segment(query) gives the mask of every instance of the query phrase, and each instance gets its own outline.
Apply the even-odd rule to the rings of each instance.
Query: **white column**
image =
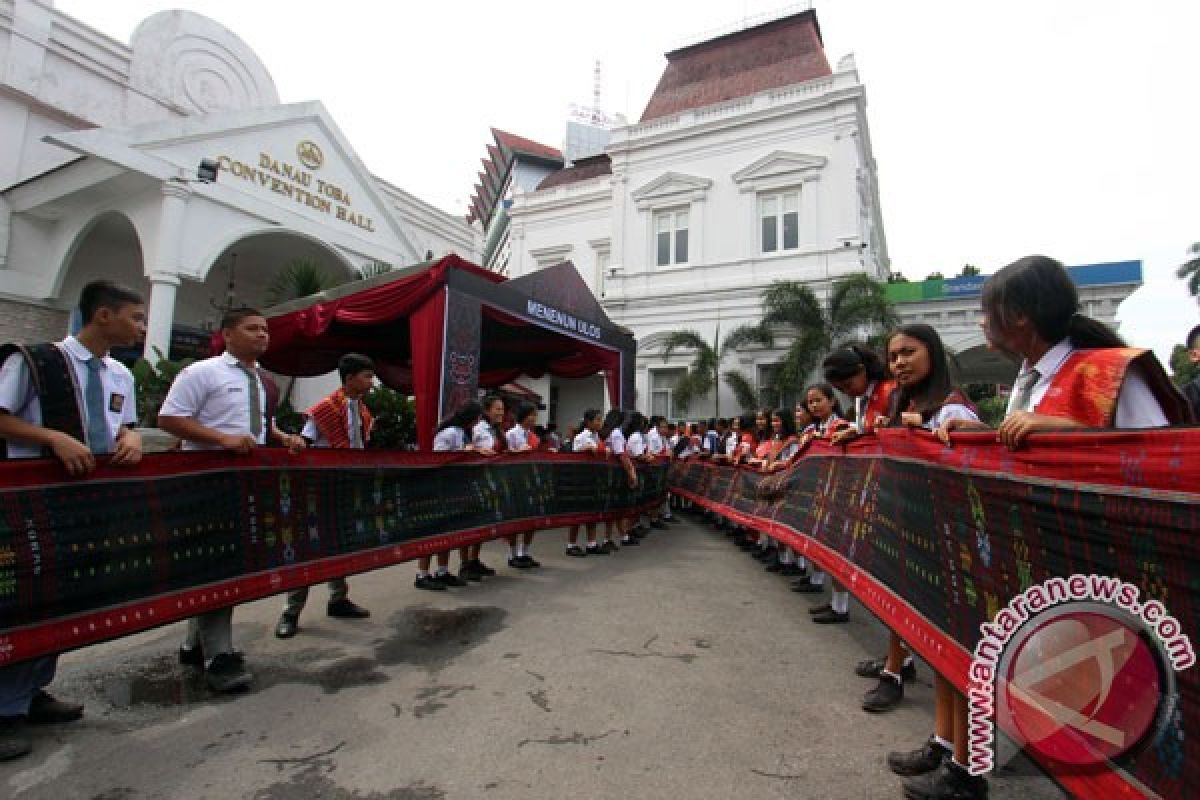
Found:
[[[179,281],[178,276],[162,273],[157,273],[150,276],[151,288],[147,313],[147,331],[144,352],[144,358],[154,366],[161,359],[168,358],[176,294]]]
[[[190,188],[180,181],[167,181],[161,186],[162,197],[157,239],[153,259],[147,266],[146,272],[151,285],[144,356],[151,364],[157,364],[160,357],[156,351],[161,352],[163,358],[169,357],[170,336],[173,322],[176,294],[179,283],[181,243],[187,200],[190,194]]]

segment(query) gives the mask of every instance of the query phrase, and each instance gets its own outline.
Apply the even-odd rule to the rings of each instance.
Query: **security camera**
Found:
[[[217,161],[206,158],[202,159],[197,169],[197,180],[204,183],[211,183],[216,182],[219,171],[219,165]]]

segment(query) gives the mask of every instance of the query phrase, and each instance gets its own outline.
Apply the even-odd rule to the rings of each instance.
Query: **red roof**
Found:
[[[815,11],[809,10],[790,16],[683,48],[666,54],[668,64],[641,118],[642,122],[760,92],[769,89],[830,76],[832,72],[826,57]]]
[[[537,190],[547,189],[570,184],[582,181],[599,176],[612,174],[610,157],[605,154],[594,156],[577,160],[570,167],[551,174],[542,180],[537,187]]]
[[[491,131],[498,144],[503,148],[516,152],[559,161],[563,161],[563,155],[559,150],[523,137],[492,128]]]
[[[561,166],[564,160],[561,151],[526,138],[492,128],[495,144],[487,144],[487,157],[483,159],[484,170],[479,173],[480,183],[475,185],[474,194],[470,203],[471,209],[466,216],[468,224],[478,219],[486,226],[499,199],[499,195],[513,161],[519,156],[550,162],[555,166]]]

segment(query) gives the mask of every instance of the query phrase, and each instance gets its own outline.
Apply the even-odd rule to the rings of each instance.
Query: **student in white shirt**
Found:
[[[606,415],[600,433],[605,445],[605,450],[609,457],[617,460],[626,472],[628,484],[631,489],[636,488],[637,484],[636,471],[629,457],[626,446],[626,437],[622,427],[626,414],[618,409],[611,409]],[[618,549],[614,539],[616,531],[622,533],[622,543],[631,546],[638,544],[637,539],[628,535],[628,520],[606,521],[606,547],[613,551]]]
[[[602,413],[596,409],[589,409],[584,412],[579,432],[574,438],[572,444],[572,453],[584,453],[594,456],[601,451],[601,441],[598,434],[603,423]],[[588,555],[609,555],[613,549],[598,544],[596,522],[586,523],[586,549],[578,544],[580,525],[574,525],[569,528],[566,549],[567,556],[580,557]]]
[[[222,450],[245,455],[272,439],[295,453],[307,447],[302,437],[280,431],[268,410],[266,389],[257,362],[269,345],[269,333],[265,317],[255,309],[241,308],[228,311],[220,324],[226,348],[223,354],[188,365],[176,377],[158,414],[159,428],[182,440],[184,450]],[[185,665],[204,666],[207,684],[216,692],[230,692],[244,689],[252,680],[239,653],[233,648],[232,633],[233,606],[191,617],[179,658]]]
[[[54,456],[71,476],[84,477],[96,468],[95,455],[111,454],[108,464],[118,467],[137,465],[142,457],[141,437],[132,429],[137,420],[133,377],[127,368],[107,354],[112,347],[136,345],[145,334],[146,312],[142,296],[108,281],[93,281],[82,289],[79,305],[83,326],[78,334],[58,343],[31,347],[44,349],[58,373],[55,379],[36,381],[24,352],[16,351],[4,359],[0,372],[0,442],[6,446],[8,459]],[[69,723],[83,717],[83,706],[58,700],[44,690],[56,675],[57,654],[0,666],[0,762],[18,758],[32,751],[32,741],[27,725]],[[70,420],[43,419],[40,392],[45,394],[64,392],[75,401]],[[55,426],[69,422],[70,431]]]
[[[433,451],[441,452],[475,451],[477,449],[468,435],[481,418],[483,410],[478,402],[472,401],[465,404],[441,424],[433,442]],[[467,580],[462,574],[455,576],[449,572],[449,550],[436,554],[437,567],[434,573],[429,572],[434,557],[428,556],[418,557],[418,569],[414,584],[417,589],[441,591],[451,587],[467,586]]]
[[[342,385],[331,394],[312,406],[300,435],[314,448],[365,449],[370,438],[372,418],[362,398],[374,387],[375,369],[373,362],[366,356],[355,353],[346,353],[338,361],[338,371]],[[343,576],[328,581],[329,599],[327,605],[327,615],[332,618],[351,619],[362,619],[370,616],[369,611],[350,600],[348,582]],[[309,590],[307,586],[289,591],[286,596],[286,603],[275,630],[276,638],[292,638],[299,630],[298,619],[307,601]]]
[[[511,453],[528,453],[535,449],[531,442],[532,431],[537,419],[537,407],[531,403],[523,402],[517,408],[514,424],[505,434],[507,451]],[[536,568],[541,566],[540,562],[536,561],[531,554],[531,545],[535,535],[534,530],[521,533],[519,542],[517,536],[508,537],[510,548],[509,566],[520,569]]]
[[[948,419],[979,420],[964,392],[954,384],[944,346],[936,331],[925,323],[900,326],[888,336],[886,348],[887,363],[896,383],[887,414],[876,420],[873,427],[908,427],[935,430]],[[875,713],[885,712],[897,707],[904,697],[903,681],[915,679],[915,663],[900,638],[893,632],[885,659],[860,662],[855,671],[865,677],[879,677],[878,686],[864,694],[862,709]]]
[[[470,430],[468,438],[471,448],[483,455],[494,455],[504,448],[504,440],[500,430],[505,411],[504,401],[498,395],[487,395],[481,403],[482,415]],[[465,581],[480,581],[485,577],[495,576],[496,571],[481,561],[482,543],[459,548],[460,562],[459,578]],[[512,548],[514,537],[508,537]]]
[[[1142,428],[1160,427],[1190,418],[1181,398],[1152,354],[1144,353],[1128,360],[1119,385],[1112,387],[1116,397],[1099,397],[1108,411],[1106,420],[1076,419],[1063,412],[1062,397],[1046,399],[1051,386],[1071,387],[1056,380],[1072,378],[1068,359],[1076,350],[1120,360],[1128,353],[1111,352],[1124,346],[1123,340],[1104,324],[1078,313],[1079,299],[1075,285],[1061,263],[1043,256],[1028,256],[1006,266],[988,278],[982,291],[983,330],[989,347],[1022,357],[1022,364],[1007,413],[997,433],[997,441],[1012,449],[1023,446],[1030,434],[1041,431],[1060,431],[1092,426]],[[914,796],[980,798],[988,796],[986,779],[968,774],[967,702],[948,679],[940,679],[936,688],[936,719],[946,722],[923,747],[913,752],[888,754],[889,765],[896,773],[914,776],[905,782],[905,792]],[[988,429],[982,422],[956,417],[943,422],[936,433],[949,446],[953,430]],[[1087,387],[1100,393],[1099,384]]]

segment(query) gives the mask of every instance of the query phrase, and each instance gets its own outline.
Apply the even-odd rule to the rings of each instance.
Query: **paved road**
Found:
[[[411,566],[398,567],[351,579],[352,597],[375,612],[370,620],[346,622],[324,616],[325,589],[315,588],[298,637],[282,642],[271,635],[282,599],[273,598],[238,608],[234,632],[259,680],[251,692],[235,699],[214,698],[174,660],[181,624],[64,656],[55,691],[89,705],[84,722],[38,732],[33,756],[0,768],[0,797],[108,800],[163,798],[341,798],[363,800],[630,798],[899,798],[899,781],[883,765],[888,749],[919,745],[932,726],[931,679],[926,668],[901,710],[871,717],[857,707],[867,683],[850,671],[856,660],[882,652],[885,633],[867,613],[855,607],[851,624],[830,629],[808,622],[809,603],[709,529],[688,522],[608,558],[567,559],[561,552],[561,533],[541,534],[535,548],[545,568],[529,574],[506,570],[483,584],[436,594],[413,589]],[[1062,796],[1026,766],[993,781],[992,797],[1028,800]],[[484,559],[501,566],[503,549],[491,543]]]

